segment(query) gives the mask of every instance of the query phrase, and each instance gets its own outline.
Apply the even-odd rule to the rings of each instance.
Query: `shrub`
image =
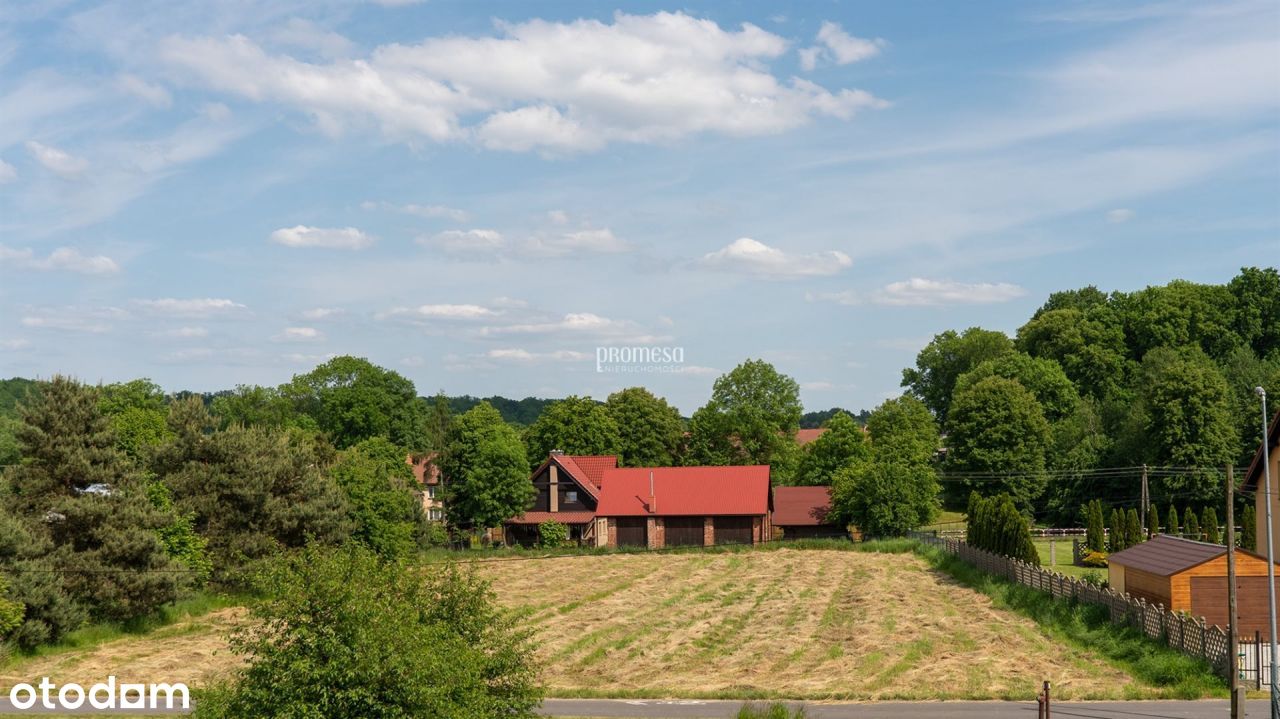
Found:
[[[339,550],[306,549],[274,560],[258,578],[257,588],[264,596],[252,609],[253,625],[233,635],[232,648],[248,660],[228,683],[211,688],[198,702],[197,717],[364,717],[382,719],[432,717],[532,719],[541,698],[528,633],[495,608],[488,584],[451,564],[428,573],[402,563],[386,561],[358,543]]]
[[[1086,571],[1080,575],[1080,580],[1085,583],[1100,588],[1108,588],[1109,582],[1102,573],[1094,571]]]
[[[554,520],[548,520],[538,525],[539,539],[540,546],[547,548],[557,548],[565,546],[569,544],[569,534],[567,526]]]
[[[973,547],[1039,565],[1039,552],[1030,538],[1029,522],[1018,510],[1012,498],[1005,493],[994,497],[982,498],[971,495],[970,504],[973,518],[969,522],[966,541]]]
[[[1108,564],[1107,560],[1108,554],[1104,552],[1088,552],[1081,560],[1081,564],[1087,567],[1106,568]]]
[[[1214,544],[1218,544],[1222,543],[1215,509],[1212,506],[1204,508],[1202,513],[1201,522],[1204,535],[1204,541]]]

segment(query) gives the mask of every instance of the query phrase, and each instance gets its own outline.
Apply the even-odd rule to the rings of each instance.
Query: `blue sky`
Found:
[[[1280,253],[1280,12],[1274,2],[1034,3],[807,3],[343,2],[276,0],[210,3],[34,1],[0,6],[0,376],[69,373],[92,383],[148,376],[169,389],[213,390],[244,383],[277,384],[335,354],[357,354],[406,374],[423,392],[594,397],[641,382],[690,413],[705,401],[715,377],[749,356],[766,358],[799,381],[807,408],[870,407],[897,393],[901,368],[939,330],[977,325],[1013,333],[1052,290],[1084,286],[1129,290],[1178,278],[1224,283],[1243,265],[1275,265]],[[641,376],[595,372],[597,346],[681,346],[681,372]]]

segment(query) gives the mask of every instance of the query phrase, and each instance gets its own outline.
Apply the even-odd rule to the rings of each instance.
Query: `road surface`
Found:
[[[804,703],[806,719],[1036,719],[1038,706],[1034,702],[887,702],[865,703]],[[546,699],[542,708],[542,715],[557,717],[608,717],[642,719],[732,719],[744,703],[739,701],[551,699]],[[1197,701],[1057,702],[1052,705],[1052,717],[1064,719],[1210,719],[1216,717],[1229,717],[1229,706],[1226,700]],[[1267,718],[1268,702],[1264,699],[1248,701],[1247,717]]]

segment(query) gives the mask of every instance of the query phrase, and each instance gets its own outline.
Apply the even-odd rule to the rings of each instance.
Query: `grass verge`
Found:
[[[1170,690],[1174,698],[1191,699],[1227,696],[1225,681],[1218,677],[1207,662],[1187,656],[1165,646],[1130,627],[1111,624],[1106,608],[1065,599],[1054,599],[1041,592],[983,572],[967,563],[934,547],[918,545],[917,551],[932,567],[950,576],[958,582],[991,598],[995,606],[1021,614],[1034,620],[1048,636],[1098,654],[1145,684]]]

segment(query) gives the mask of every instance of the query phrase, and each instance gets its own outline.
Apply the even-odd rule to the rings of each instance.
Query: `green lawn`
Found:
[[[934,522],[928,525],[921,527],[919,531],[946,530],[961,530],[965,528],[965,516],[963,512],[945,510],[940,512]]]
[[[1107,573],[1105,569],[1080,567],[1072,565],[1072,537],[1063,537],[1051,540],[1047,538],[1037,538],[1033,540],[1038,550],[1042,566],[1068,576],[1081,577],[1091,573],[1105,580]],[[1056,543],[1056,562],[1051,564],[1050,560],[1051,556],[1050,542]]]

